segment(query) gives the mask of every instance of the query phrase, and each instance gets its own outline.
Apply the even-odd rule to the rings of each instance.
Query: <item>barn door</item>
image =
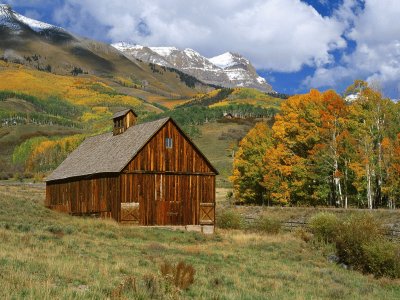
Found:
[[[138,224],[140,223],[139,204],[138,202],[122,202],[121,205],[121,221],[124,222],[129,222],[133,223]]]
[[[215,220],[215,207],[214,203],[200,203],[200,224],[203,225],[213,225]]]
[[[168,201],[167,220],[168,225],[182,225],[182,220],[181,205],[181,201]]]

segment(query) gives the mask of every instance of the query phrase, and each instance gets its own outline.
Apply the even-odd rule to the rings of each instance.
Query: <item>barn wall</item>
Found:
[[[195,172],[204,173],[213,172],[206,160],[201,155],[180,132],[173,122],[169,121],[164,126],[144,147],[127,166],[123,171],[134,171],[138,170],[155,171]],[[165,142],[165,138],[172,138],[173,142],[173,145],[171,149],[166,148]]]
[[[196,225],[200,224],[200,206],[203,204],[212,206],[212,218],[214,221],[215,185],[215,176],[211,175],[147,174],[121,174],[121,201],[125,203],[134,202],[139,204],[139,224],[144,225],[185,225],[192,224]]]
[[[134,202],[139,204],[139,224],[146,225],[177,225],[200,224],[201,208],[202,203],[211,207],[214,215],[215,193],[215,172],[203,157],[181,133],[174,123],[169,121],[160,130],[144,147],[126,167],[121,174],[121,202],[126,203]],[[166,148],[165,138],[172,138],[172,148]]]
[[[90,178],[71,179],[46,183],[46,198],[45,205],[50,208],[58,211],[71,213],[74,214],[91,214],[98,213],[103,216],[115,218],[114,219],[119,221],[120,209],[120,181],[118,176],[98,176]]]

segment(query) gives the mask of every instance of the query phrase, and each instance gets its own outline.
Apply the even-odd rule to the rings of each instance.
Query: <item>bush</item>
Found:
[[[219,215],[217,219],[217,223],[218,227],[226,229],[241,229],[243,226],[244,220],[243,222],[243,217],[237,212],[233,210],[225,210]]]
[[[353,214],[341,222],[336,215],[329,213],[321,213],[314,216],[310,221],[310,228],[315,237],[326,242],[334,243],[339,261],[365,273],[371,273],[378,277],[385,276],[396,278],[400,278],[400,246],[384,238],[384,229],[381,223],[370,214]]]
[[[367,260],[365,256],[364,246],[368,244],[378,243],[384,239],[383,235],[384,231],[381,224],[373,216],[369,214],[356,215],[352,215],[346,220],[339,225],[335,239],[337,254],[340,260],[344,263],[352,266],[357,269],[365,271],[369,268],[366,268]]]
[[[400,246],[392,242],[385,240],[379,240],[379,241],[366,244],[362,247],[364,254],[365,259],[364,268],[364,272],[371,273],[378,277],[385,276],[395,278],[400,278]]]
[[[335,241],[335,237],[339,224],[339,219],[335,214],[322,212],[315,215],[310,219],[309,226],[311,231],[318,240],[327,243]]]
[[[282,226],[281,221],[275,218],[268,217],[266,216],[262,216],[261,218],[256,221],[253,228],[258,231],[271,234],[278,234],[280,231]]]

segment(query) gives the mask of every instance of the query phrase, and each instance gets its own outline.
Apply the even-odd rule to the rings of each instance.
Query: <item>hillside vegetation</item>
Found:
[[[134,97],[116,92],[114,89],[93,76],[80,77],[56,75],[50,73],[27,69],[18,65],[0,62],[0,177],[8,177],[16,172],[28,172],[32,173],[48,171],[55,168],[83,139],[87,135],[103,132],[111,128],[110,118],[113,112],[123,107],[129,107],[142,114],[149,110],[144,102]]]
[[[105,132],[111,130],[111,115],[122,108],[132,108],[139,116],[139,122],[149,121],[168,116],[173,117],[192,138],[200,138],[202,134],[201,125],[216,122],[224,118],[225,113],[244,118],[265,118],[270,120],[279,109],[274,105],[252,105],[248,98],[267,97],[263,100],[270,101],[270,97],[263,93],[244,89],[230,89],[236,98],[242,97],[244,101],[232,101],[224,105],[210,106],[205,102],[174,108],[173,107],[191,100],[189,92],[174,88],[174,93],[164,93],[154,90],[154,86],[145,86],[142,81],[120,75],[101,77],[84,74],[78,76],[58,75],[29,68],[0,60],[0,178],[35,176],[39,179],[56,167],[70,152],[74,150],[86,136]],[[169,76],[169,71],[154,65],[151,72],[158,76]],[[229,167],[224,162],[222,167],[223,181],[227,181]],[[234,149],[238,142],[245,134],[241,133],[229,142]],[[209,153],[226,153],[226,146],[222,149],[217,149]],[[217,157],[211,162],[228,161],[225,157]],[[251,119],[245,127],[246,133],[254,123]],[[222,130],[230,126],[225,123],[218,124]],[[215,90],[214,94],[220,94],[223,90]],[[213,92],[209,92],[206,97],[212,97]],[[192,95],[197,90],[192,89]]]
[[[217,89],[207,93],[203,94],[199,94],[190,100],[180,105],[182,107],[188,107],[198,105],[202,106],[215,107],[223,107],[229,105],[240,104],[251,105],[256,107],[260,107],[266,109],[279,109],[281,103],[283,99],[276,97],[271,96],[271,94],[265,93],[255,89],[247,88],[224,88],[220,89]]]
[[[232,178],[237,199],[245,203],[269,203],[294,206],[308,205],[315,206],[319,205],[345,207],[353,206],[371,208],[382,207],[395,208],[399,206],[400,184],[400,133],[399,104],[383,97],[380,93],[361,81],[356,81],[346,92],[359,96],[351,103],[346,103],[344,99],[333,91],[320,92],[314,89],[307,94],[294,96],[283,102],[280,113],[276,116],[272,129],[264,124],[259,124],[249,132],[241,142],[234,161],[234,172]]]
[[[398,299],[400,295],[399,281],[384,278],[375,279],[341,267],[327,260],[323,253],[298,237],[289,233],[269,234],[236,230],[218,230],[216,235],[208,237],[199,234],[150,228],[142,228],[118,225],[112,221],[75,217],[51,211],[43,207],[44,189],[40,186],[20,186],[0,185],[0,196],[2,200],[0,211],[0,263],[1,271],[0,282],[1,288],[0,295],[2,299],[28,298],[35,299],[84,299],[119,298],[142,299],[310,299]],[[180,261],[194,269],[194,283],[178,284],[179,288],[169,279],[168,266],[176,266]]]

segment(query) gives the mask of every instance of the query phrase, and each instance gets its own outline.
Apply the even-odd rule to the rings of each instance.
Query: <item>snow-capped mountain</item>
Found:
[[[121,42],[123,43],[112,44],[112,46],[122,52],[129,58],[134,58],[139,59],[143,61],[160,65],[168,67],[173,67],[163,56],[158,54],[148,47],[140,46],[142,45],[134,45],[127,43],[125,43]]]
[[[248,59],[245,58],[239,54],[229,52],[223,54],[209,59],[215,65],[223,69],[228,76],[230,80],[237,86],[242,86],[258,88],[261,89],[257,86],[265,87],[263,86],[268,86],[269,88],[268,92],[271,92],[272,90],[271,86],[267,83],[265,79],[257,75],[256,71]]]
[[[4,4],[0,4],[0,27],[5,27],[13,30],[18,32],[19,31],[27,28],[28,26],[32,30],[36,32],[42,32],[47,30],[66,31],[59,27],[39,21],[29,18],[17,13],[8,5]]]
[[[203,56],[194,50],[188,48],[181,50],[175,47],[149,47],[121,42],[123,43],[112,44],[112,46],[124,53],[128,58],[135,59],[139,59],[143,61],[160,65],[174,68],[193,76],[206,83],[227,87],[252,87],[267,92],[271,92],[272,88],[265,79],[259,76],[256,72],[250,61],[238,54],[228,52],[210,59]]]

